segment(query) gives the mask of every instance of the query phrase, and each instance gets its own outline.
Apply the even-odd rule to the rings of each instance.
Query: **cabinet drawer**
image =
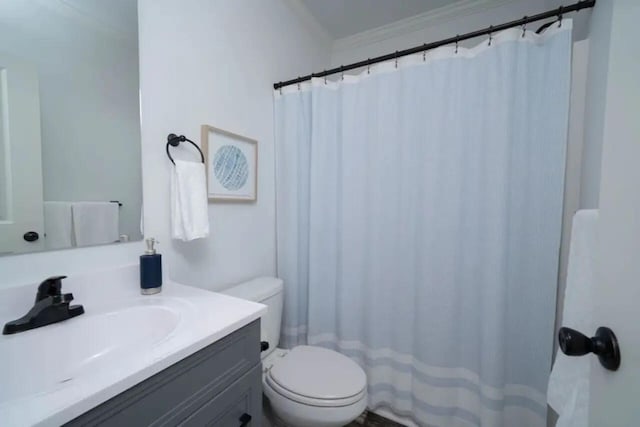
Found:
[[[260,363],[260,324],[258,320],[240,329],[118,395],[66,424],[66,426],[169,426],[178,425],[201,407],[251,370]]]
[[[200,427],[204,426],[221,427],[238,427],[243,426],[260,427],[262,410],[261,368],[259,364],[243,377],[238,380],[222,393],[206,403],[191,416],[179,425],[185,427]]]

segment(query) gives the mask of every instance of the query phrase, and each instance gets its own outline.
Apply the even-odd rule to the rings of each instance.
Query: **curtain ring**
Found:
[[[280,86],[279,90],[279,94],[282,95],[282,86]]]
[[[492,36],[493,30],[493,26],[490,26],[489,31],[489,37],[488,46],[491,46],[492,42]]]
[[[397,70],[398,66],[398,52],[396,49],[395,54],[395,67]]]
[[[456,35],[455,50],[455,54],[458,54],[459,44],[459,34]]]
[[[558,28],[560,28],[562,26],[563,12],[564,7],[562,6],[560,6],[558,10]]]
[[[344,66],[341,65],[340,69],[341,75],[341,79],[343,82],[344,78]]]
[[[371,59],[369,58],[368,57],[367,68],[367,74],[370,74],[370,69],[371,61],[370,63]]]
[[[522,33],[521,37],[524,38],[526,33],[526,22],[528,18],[526,15],[524,18],[525,22],[522,26]]]
[[[323,75],[324,73],[324,83],[326,86],[327,82],[327,77],[326,70],[325,68]]]
[[[426,62],[426,48],[427,46],[425,42],[423,45],[423,49],[422,56],[423,62]]]

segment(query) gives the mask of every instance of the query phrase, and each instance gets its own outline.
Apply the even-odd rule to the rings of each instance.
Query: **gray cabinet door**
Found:
[[[222,393],[204,405],[180,425],[186,427],[200,427],[204,426],[225,427],[260,427],[262,415],[262,394],[261,383],[262,377],[261,366],[259,365],[229,387]]]

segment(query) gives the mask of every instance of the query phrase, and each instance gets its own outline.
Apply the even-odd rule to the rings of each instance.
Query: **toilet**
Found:
[[[238,285],[223,291],[224,294],[265,304],[269,309],[261,320],[261,340],[269,342],[269,348],[262,352],[263,376],[263,391],[276,415],[290,427],[341,427],[356,419],[366,408],[367,400],[366,375],[360,366],[346,356],[332,350],[314,346],[298,346],[290,350],[277,348],[279,341],[283,304],[283,281],[277,278],[261,277]]]

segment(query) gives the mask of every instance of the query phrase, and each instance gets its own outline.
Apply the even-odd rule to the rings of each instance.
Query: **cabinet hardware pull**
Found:
[[[239,421],[241,422],[240,427],[244,427],[248,426],[252,419],[252,416],[247,413],[245,413],[240,416]]]

